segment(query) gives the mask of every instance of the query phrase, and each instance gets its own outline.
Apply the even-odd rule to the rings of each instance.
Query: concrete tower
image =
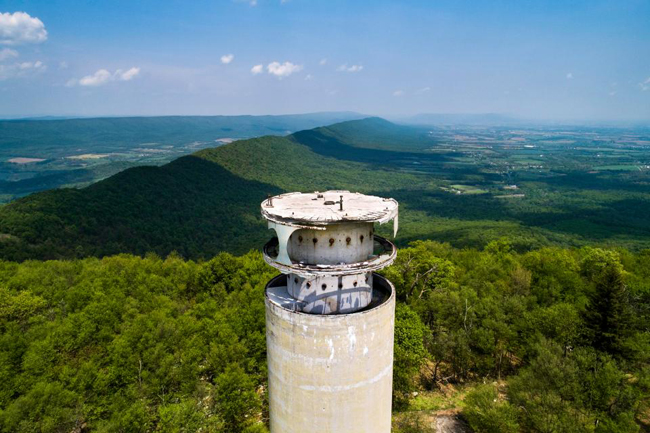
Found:
[[[261,204],[261,213],[278,236],[264,246],[264,258],[268,264],[280,270],[282,274],[268,282],[266,289],[266,321],[269,387],[270,424],[272,433],[338,432],[355,433],[361,432],[376,433],[391,432],[391,412],[395,295],[392,284],[374,271],[390,265],[396,256],[396,248],[391,242],[374,234],[374,223],[385,223],[394,219],[394,235],[398,226],[398,203],[394,200],[344,191],[328,191],[323,193],[289,193],[270,198]]]

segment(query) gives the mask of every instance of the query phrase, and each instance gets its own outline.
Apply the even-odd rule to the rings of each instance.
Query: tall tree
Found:
[[[624,355],[625,349],[625,341],[633,332],[631,311],[628,293],[619,267],[609,264],[602,269],[595,283],[595,289],[590,299],[590,303],[586,315],[586,323],[589,330],[594,348],[616,355]]]

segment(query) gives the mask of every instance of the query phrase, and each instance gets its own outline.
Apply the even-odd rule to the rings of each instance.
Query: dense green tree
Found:
[[[74,392],[66,389],[60,382],[37,382],[26,394],[19,397],[6,408],[0,415],[4,432],[29,432],[33,431],[48,432],[68,432],[82,427],[83,421],[80,404],[80,396]]]
[[[154,254],[65,261],[0,262],[0,431],[197,431],[264,432],[267,418],[266,361],[263,288],[276,271],[266,265],[258,252],[238,256],[222,254],[206,262],[185,261],[176,253],[163,258]],[[647,416],[650,404],[649,331],[650,267],[649,254],[597,249],[548,249],[519,254],[503,239],[481,250],[455,249],[445,243],[419,242],[401,250],[394,266],[385,271],[395,284],[399,300],[396,310],[394,384],[397,404],[420,386],[434,388],[442,383],[497,382],[499,386],[487,385],[471,393],[465,404],[466,415],[478,431],[511,430],[529,431],[634,432]],[[404,423],[418,429],[417,421]]]
[[[414,388],[421,367],[426,359],[426,351],[424,345],[426,330],[418,315],[406,305],[398,304],[396,308],[395,317],[395,324],[393,378],[393,385],[396,404],[404,403],[407,400],[410,393]]]
[[[476,433],[516,433],[520,431],[520,427],[518,423],[518,412],[509,402],[500,398],[497,387],[491,384],[487,384],[478,387],[467,395],[465,402],[467,406],[467,410],[464,413],[470,425]]]
[[[538,354],[531,364],[509,381],[508,394],[512,404],[522,408],[519,413],[522,425],[529,431],[549,432],[574,432],[605,431],[603,426],[608,426],[614,431],[638,431],[638,425],[633,422],[638,406],[643,396],[639,389],[631,383],[629,378],[614,359],[589,347],[579,348],[566,354],[562,347],[548,340],[544,340],[536,346]]]
[[[392,266],[385,271],[385,275],[397,288],[397,298],[407,302],[410,298],[425,299],[435,292],[447,286],[454,272],[454,267],[450,262],[437,256],[429,249],[430,243],[418,241],[413,243],[412,247],[404,250],[398,257]]]
[[[259,421],[256,417],[260,416],[261,404],[259,397],[256,393],[254,387],[254,382],[246,374],[240,366],[228,366],[225,371],[215,379],[215,410],[224,423],[224,432],[239,432]]]
[[[589,249],[583,261],[583,272],[593,284],[593,288],[586,314],[586,324],[592,344],[595,348],[619,356],[624,354],[626,341],[633,333],[633,319],[628,290],[624,282],[624,270],[617,256],[611,252],[593,249]]]

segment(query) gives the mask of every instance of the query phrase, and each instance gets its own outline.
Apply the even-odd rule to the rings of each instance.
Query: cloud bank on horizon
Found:
[[[66,0],[54,5],[44,0],[17,1],[14,10],[0,11],[0,115],[113,115],[277,113],[350,110],[383,115],[415,114],[420,112],[505,113],[523,118],[650,120],[650,28],[642,17],[650,16],[650,3],[608,0],[523,4],[514,0],[497,5],[478,2],[375,1],[369,2],[282,0],[241,0],[214,2],[199,0],[179,10],[172,1],[160,1],[156,8],[123,0],[102,4],[81,4]],[[75,9],[74,17],[64,11]]]

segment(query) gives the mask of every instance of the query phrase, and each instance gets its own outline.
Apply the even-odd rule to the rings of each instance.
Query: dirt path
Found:
[[[435,429],[436,433],[470,433],[471,430],[464,421],[460,420],[456,415],[437,415],[435,422]]]

